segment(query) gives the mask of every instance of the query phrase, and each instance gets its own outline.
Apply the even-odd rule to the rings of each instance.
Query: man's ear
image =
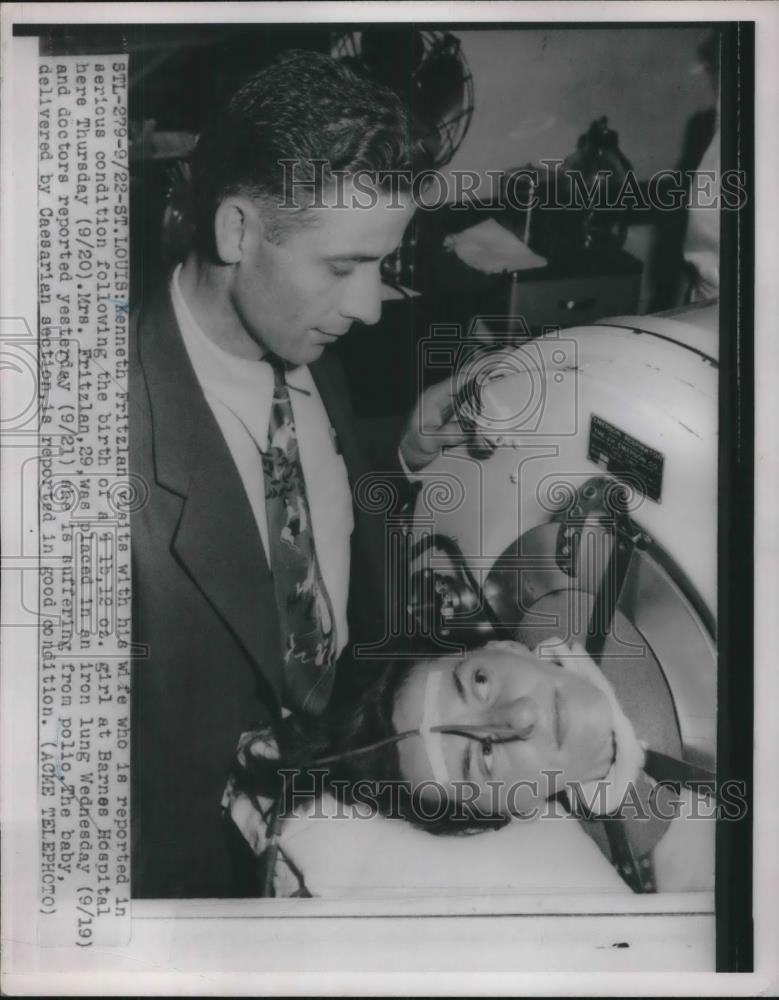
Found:
[[[227,197],[219,204],[215,216],[215,244],[219,259],[226,264],[234,264],[240,261],[249,244],[262,238],[262,223],[250,200],[242,196]]]

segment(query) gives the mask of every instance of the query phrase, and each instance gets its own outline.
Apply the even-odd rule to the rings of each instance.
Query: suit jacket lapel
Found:
[[[149,395],[153,433],[155,474],[159,484],[182,498],[181,516],[171,538],[172,552],[279,695],[282,684],[279,629],[273,586],[266,556],[240,475],[198,382],[178,329],[167,288],[147,314],[142,315],[139,326],[139,350]],[[186,623],[172,623],[172,627],[186,627]]]

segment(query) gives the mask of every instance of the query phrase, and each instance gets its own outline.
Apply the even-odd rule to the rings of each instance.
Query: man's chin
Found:
[[[327,345],[323,344],[317,344],[309,348],[305,353],[306,355],[304,360],[300,360],[297,364],[309,364],[319,359],[326,349]]]
[[[292,351],[279,356],[292,367],[296,367],[311,364],[320,358],[324,351],[327,345],[321,344],[310,344],[296,351]]]

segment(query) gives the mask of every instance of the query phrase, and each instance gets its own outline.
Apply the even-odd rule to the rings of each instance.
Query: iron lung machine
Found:
[[[718,388],[716,305],[674,315],[610,319],[593,326],[571,329],[481,355],[461,373],[460,420],[473,425],[473,443],[448,449],[422,474],[413,518],[412,606],[438,624],[445,640],[454,642],[483,633],[517,639],[532,648],[556,638],[578,637],[611,681],[639,737],[658,753],[691,768],[714,770],[716,725],[717,444]]]

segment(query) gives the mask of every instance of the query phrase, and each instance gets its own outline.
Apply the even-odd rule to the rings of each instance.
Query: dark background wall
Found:
[[[528,28],[514,31],[494,30],[457,32],[474,78],[475,109],[470,128],[450,167],[479,170],[508,167],[547,157],[565,157],[576,145],[577,138],[595,118],[605,114],[620,137],[620,145],[641,178],[676,164],[687,118],[713,101],[705,75],[697,66],[697,50],[710,31],[705,25],[687,27],[561,28]]]
[[[549,158],[563,158],[574,150],[578,138],[595,118],[605,115],[620,137],[620,146],[642,179],[678,163],[686,121],[714,100],[709,84],[697,63],[697,49],[710,30],[705,24],[683,26],[601,27],[521,26],[450,29],[457,36],[473,77],[474,111],[467,135],[445,172],[455,169],[500,170]],[[130,51],[130,118],[137,130],[153,121],[157,132],[197,132],[213,106],[243,78],[286,48],[297,47],[329,51],[334,30],[352,26],[240,25],[105,25],[84,29],[64,28],[49,37],[53,48],[116,51],[118,47]],[[136,164],[133,209],[139,264],[156,273],[160,212],[170,185],[170,161],[160,157]],[[648,259],[654,236],[650,226],[632,229],[626,248],[643,262]],[[387,45],[395,47],[399,64],[411,47],[404,39],[417,25],[387,32]],[[641,309],[650,302],[651,288],[642,289]]]

